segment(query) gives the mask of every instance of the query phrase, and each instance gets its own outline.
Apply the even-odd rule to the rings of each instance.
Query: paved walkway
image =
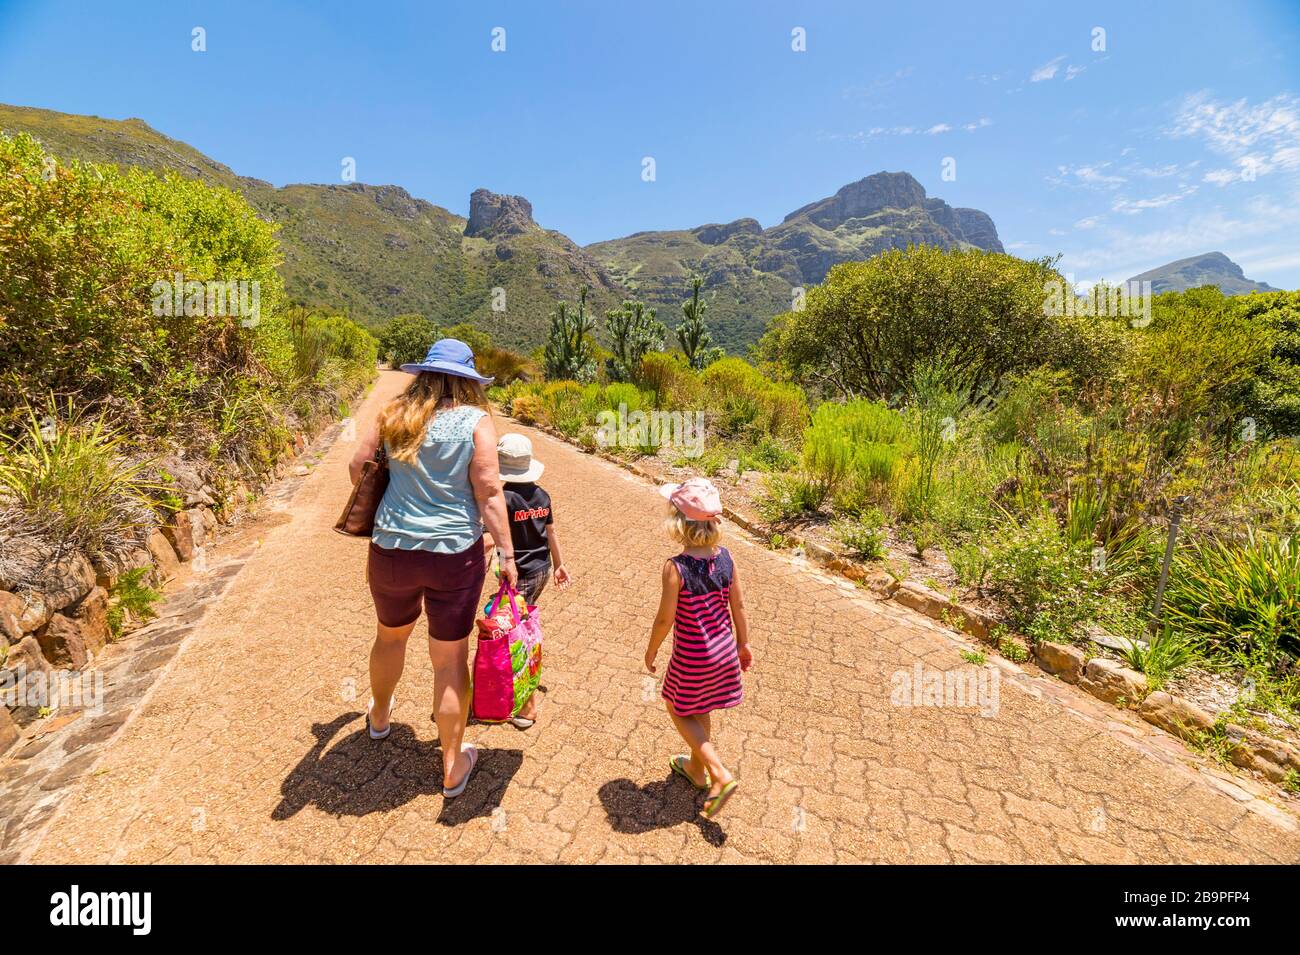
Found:
[[[466,795],[444,803],[430,705],[431,674],[424,645],[413,639],[390,738],[375,744],[365,735],[366,658],[374,618],[363,578],[365,545],[330,530],[347,489],[348,443],[338,442],[297,489],[279,525],[270,529],[98,757],[34,831],[25,858],[40,862],[634,862],[1300,862],[1300,835],[1293,817],[1230,785],[1167,736],[1066,686],[1003,664],[995,715],[967,707],[899,706],[890,702],[896,672],[967,670],[956,639],[930,622],[751,543],[733,526],[726,538],[745,574],[757,661],[740,708],[717,718],[719,745],[743,787],[716,823],[698,816],[699,797],[666,770],[667,756],[682,749],[641,662],[667,544],[658,531],[663,507],[654,489],[618,468],[533,432],[576,585],[542,600],[546,650],[541,721],[526,734],[507,726],[472,726],[466,737],[485,753]],[[401,380],[387,372],[357,415],[364,421]]]

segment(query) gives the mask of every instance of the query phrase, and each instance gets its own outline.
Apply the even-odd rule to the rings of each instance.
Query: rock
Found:
[[[78,551],[73,551],[58,558],[45,566],[41,572],[38,583],[34,589],[42,595],[50,611],[58,611],[78,601],[88,593],[95,584],[95,570],[88,558]]]
[[[893,596],[896,601],[906,606],[934,619],[942,619],[944,612],[950,612],[953,606],[946,598],[925,586],[911,581],[904,581]]]
[[[863,579],[864,586],[874,594],[882,599],[888,599],[896,593],[900,586],[899,581],[886,571],[876,569],[869,572]]]
[[[214,504],[213,489],[198,467],[176,455],[170,455],[158,461],[158,469],[161,473],[163,482],[181,501],[183,508],[202,504],[210,506]]]
[[[24,600],[10,592],[0,591],[0,646],[6,647],[20,641],[24,634],[18,622],[25,608]]]
[[[55,613],[47,624],[36,634],[43,656],[54,666],[65,669],[82,669],[88,662],[90,652],[87,648],[81,626],[77,621],[60,613]]]
[[[19,738],[19,729],[6,707],[0,705],[0,755],[8,750]]]
[[[111,640],[112,634],[108,619],[109,596],[107,590],[97,586],[74,607],[66,609],[63,613],[76,621],[81,629],[84,643],[89,654],[96,654]]]
[[[1071,684],[1077,684],[1082,676],[1086,663],[1085,654],[1078,648],[1071,646],[1046,642],[1040,642],[1035,645],[1033,655],[1041,668]]]
[[[0,555],[0,591],[17,591],[30,584],[42,565],[48,560],[50,555],[44,547],[34,540],[7,536],[4,542],[4,548]]]
[[[1215,720],[1213,715],[1186,700],[1163,691],[1155,691],[1146,697],[1139,708],[1139,714],[1146,721],[1180,738],[1191,739],[1213,727]]]
[[[1300,764],[1300,755],[1286,744],[1255,731],[1233,724],[1228,724],[1224,733],[1233,744],[1228,757],[1237,766],[1258,771],[1274,782],[1283,782],[1291,770]]]
[[[515,235],[538,229],[532,217],[532,205],[524,197],[495,194],[486,189],[479,188],[471,194],[469,216],[464,232],[464,236],[506,236]]]
[[[1088,662],[1078,684],[1094,696],[1106,702],[1137,706],[1146,695],[1147,683],[1144,675],[1105,658],[1097,657]]]
[[[96,571],[96,585],[111,590],[117,583],[123,573],[143,567],[152,569],[153,561],[148,549],[142,546],[111,558],[99,558],[92,561]]]
[[[41,708],[49,703],[49,686],[48,675],[52,668],[42,653],[40,644],[34,636],[28,636],[10,648],[0,674],[0,701],[8,708],[11,718],[21,726],[25,726],[39,718]]]
[[[207,546],[213,539],[213,534],[218,524],[215,514],[210,508],[203,506],[190,509],[187,513],[190,515],[190,521],[193,533],[195,547]]]
[[[180,511],[173,515],[171,524],[162,528],[162,533],[171,545],[180,561],[188,561],[192,559],[195,543],[191,512],[187,511]]]
[[[28,592],[21,595],[23,608],[18,618],[19,629],[25,633],[31,633],[45,625],[53,611],[43,594],[32,592]]]
[[[152,557],[160,582],[164,582],[174,576],[179,568],[179,560],[173,546],[160,530],[155,530],[151,533],[148,543],[148,549]]]

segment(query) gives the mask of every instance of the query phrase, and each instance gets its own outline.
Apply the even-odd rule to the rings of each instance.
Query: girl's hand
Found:
[[[570,585],[571,581],[568,571],[562,564],[554,570],[554,577],[557,588],[561,591],[567,590]]]
[[[648,648],[645,655],[644,661],[645,665],[649,672],[654,673],[656,670],[654,663],[657,656],[657,648]]]
[[[748,645],[738,646],[738,653],[740,664],[742,671],[746,671],[750,670],[753,664],[753,655]]]

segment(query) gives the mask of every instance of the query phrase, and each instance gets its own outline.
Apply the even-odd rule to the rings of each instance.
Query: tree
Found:
[[[804,309],[779,315],[760,344],[761,356],[787,367],[798,380],[825,393],[896,401],[904,395],[918,368],[942,360],[965,383],[965,399],[978,401],[998,391],[1010,376],[1044,365],[1065,368],[1079,381],[1109,375],[1122,357],[1128,327],[1124,318],[1055,315],[1047,305],[1048,291],[1064,281],[1047,259],[1028,261],[1004,254],[971,249],[949,251],[927,246],[914,246],[904,250],[890,250],[866,261],[833,266],[825,281],[807,292]]]
[[[566,302],[560,302],[556,311],[551,315],[551,323],[543,358],[545,374],[548,379],[559,380],[590,381],[595,377],[596,369],[592,342],[589,337],[595,322],[587,315],[585,306],[590,287],[584,285],[581,290],[577,311],[570,311]]]
[[[623,302],[621,308],[606,311],[606,327],[613,343],[613,357],[607,360],[608,376],[617,381],[632,381],[638,376],[642,360],[646,354],[663,348],[667,332],[666,327],[656,319],[655,308],[646,308],[643,302],[628,300]]]
[[[703,369],[723,355],[722,348],[712,346],[712,337],[704,322],[704,315],[707,309],[707,304],[699,298],[703,280],[695,276],[692,280],[692,299],[682,305],[684,320],[677,327],[676,332],[679,344],[686,356],[690,367],[698,371]]]
[[[421,361],[427,353],[429,348],[440,336],[439,329],[432,321],[420,314],[407,314],[394,317],[379,333],[380,354],[394,369],[404,363],[413,363]]]

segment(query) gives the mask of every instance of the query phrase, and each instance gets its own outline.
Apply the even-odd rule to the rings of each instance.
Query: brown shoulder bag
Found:
[[[335,530],[348,536],[368,537],[372,535],[377,510],[389,483],[389,471],[386,453],[382,441],[373,458],[363,464],[360,476],[341,515],[335,525]]]

